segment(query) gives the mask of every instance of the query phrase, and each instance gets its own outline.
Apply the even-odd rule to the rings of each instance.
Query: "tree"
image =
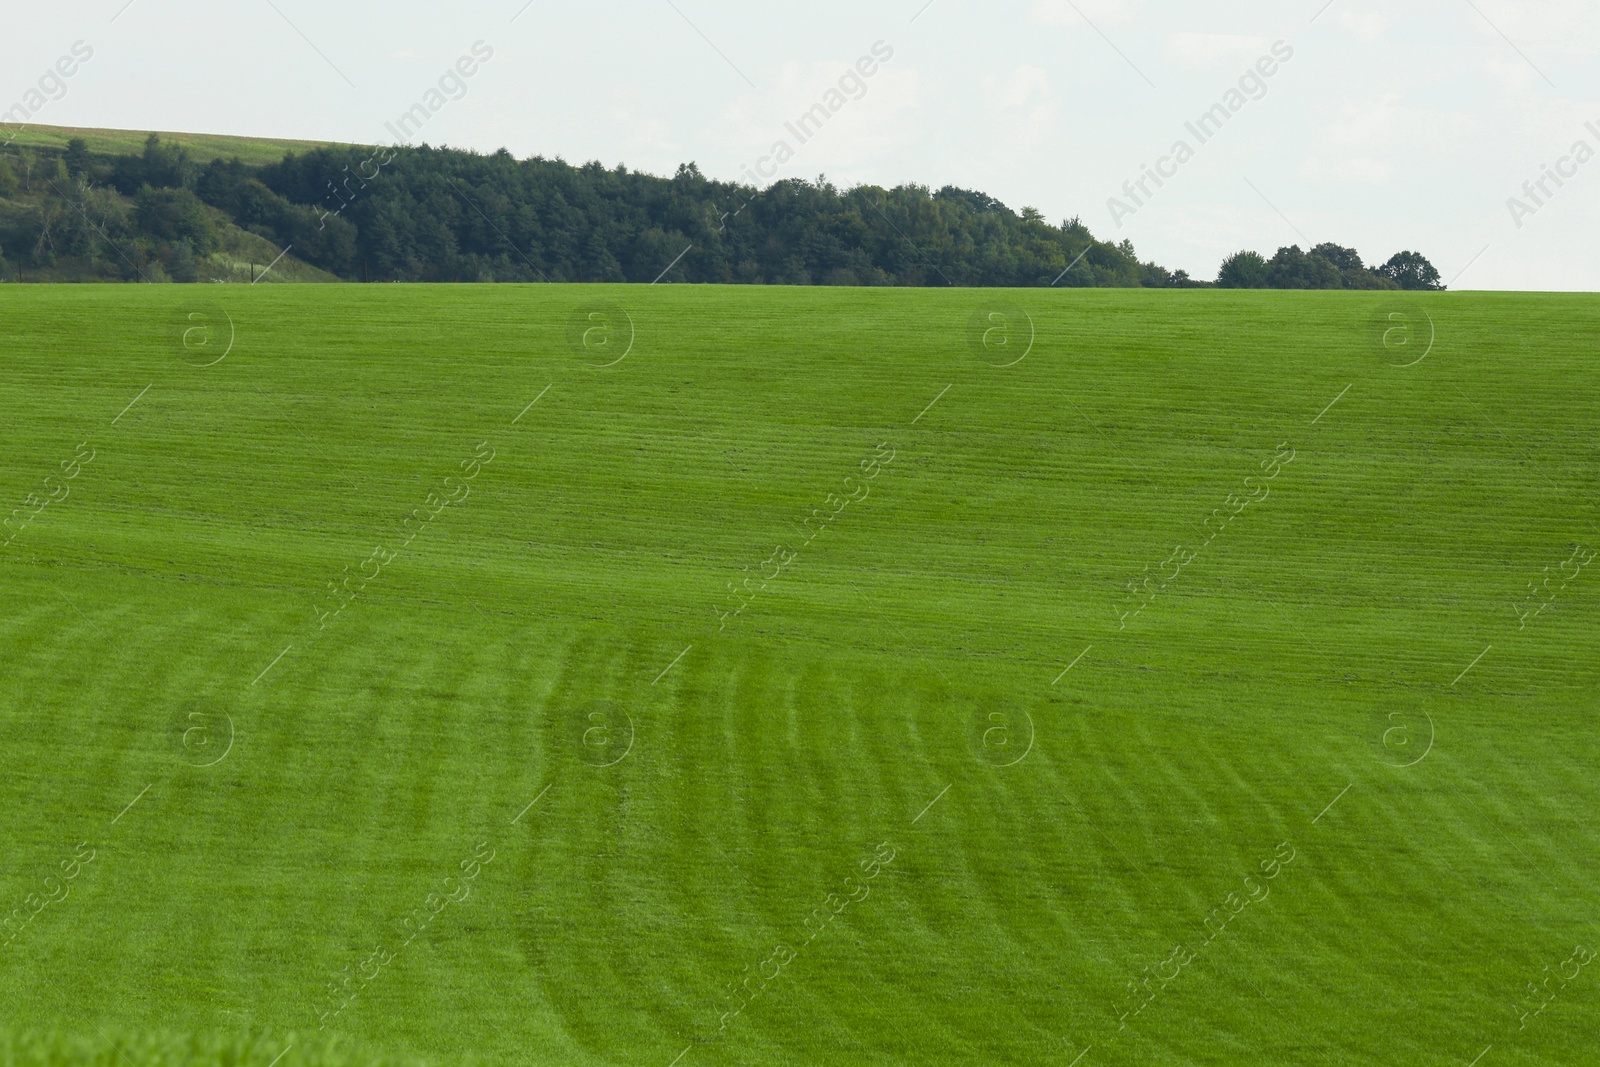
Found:
[[[31,149],[19,149],[18,158],[19,166],[22,172],[22,180],[25,191],[31,192],[34,173],[38,163],[37,154]]]
[[[1358,271],[1364,269],[1364,265],[1356,249],[1342,247],[1327,241],[1312,248],[1310,254],[1326,260],[1331,263],[1342,272],[1353,270]]]
[[[1343,279],[1337,266],[1322,257],[1303,253],[1298,245],[1280,248],[1269,264],[1269,286],[1278,289],[1343,289]]]
[[[1258,253],[1251,251],[1241,251],[1223,261],[1216,284],[1222,288],[1249,289],[1268,288],[1269,268],[1266,260]]]
[[[825,178],[780,180],[764,189],[710,179],[691,162],[665,177],[592,163],[574,167],[558,159],[517,159],[504,151],[486,155],[424,145],[390,149],[334,147],[287,155],[267,167],[222,160],[199,166],[182,146],[151,135],[140,152],[90,155],[79,138],[60,150],[13,152],[0,168],[0,197],[20,178],[57,178],[64,163],[77,177],[32,190],[25,209],[0,211],[0,235],[14,262],[30,247],[62,258],[64,270],[81,270],[83,257],[125,264],[129,248],[139,247],[139,264],[178,278],[207,275],[205,259],[219,244],[222,224],[261,236],[306,262],[347,280],[534,281],[656,280],[707,283],[943,286],[1172,287],[1210,284],[1138,259],[1132,242],[1099,243],[1078,216],[1052,226],[1033,207],[1012,208],[980,191],[919,186],[839,188]],[[1438,286],[1430,266],[1401,254],[1377,273],[1364,269],[1355,250],[1325,242],[1307,253],[1290,246],[1268,260],[1244,251],[1222,263],[1217,284],[1237,288],[1385,288]]]
[[[1376,269],[1375,274],[1393,280],[1404,290],[1442,290],[1439,273],[1429,261],[1418,252],[1404,251],[1394,255],[1382,266]]]
[[[15,195],[19,187],[19,182],[8,161],[0,158],[0,198],[7,198]]]
[[[151,237],[170,242],[185,240],[192,242],[193,250],[203,255],[215,250],[218,243],[217,231],[204,205],[193,192],[186,189],[154,189],[146,186],[136,198],[137,220],[140,230]]]
[[[68,143],[64,157],[65,165],[70,176],[76,178],[86,170],[90,161],[89,149],[86,141],[82,138],[71,138]]]
[[[175,282],[186,283],[193,283],[198,281],[197,263],[191,242],[185,239],[179,241],[174,245],[169,262],[169,274]]]
[[[115,256],[119,238],[127,232],[127,212],[120,197],[110,190],[92,187],[86,178],[80,178],[59,188],[59,202],[64,206],[53,224],[54,239],[61,254],[85,258],[92,265],[108,254]],[[57,191],[53,190],[46,194],[47,203]]]
[[[200,170],[182,145],[162,142],[157,134],[151,133],[146,141],[141,161],[142,168],[141,181],[155,188],[193,188]]]
[[[1345,288],[1353,290],[1398,290],[1400,287],[1398,283],[1387,277],[1382,277],[1370,270],[1342,270]]]

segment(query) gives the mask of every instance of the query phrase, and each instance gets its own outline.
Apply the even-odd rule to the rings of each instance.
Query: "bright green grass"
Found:
[[[1596,703],[1600,568],[1584,569],[1521,631],[1513,605],[1582,546],[1595,546],[1600,300],[1450,293],[1423,297],[1438,343],[1415,367],[1368,340],[1389,294],[571,287],[126,287],[0,291],[0,482],[16,507],[86,441],[96,457],[0,556],[2,908],[17,908],[85,840],[96,857],[0,954],[0,1062],[269,1063],[433,1062],[588,1064],[1048,1063],[1117,1064],[1467,1064],[1580,1063],[1593,1059],[1600,968],[1586,968],[1519,1031],[1526,988],[1600,940]],[[319,636],[314,612],[326,583],[360,567],[483,441],[496,458]],[[1118,630],[1127,581],[1203,538],[1202,524],[1283,442],[1296,457],[1149,607]],[[1032,313],[1038,343],[1015,367],[990,367],[968,343],[972,313],[1010,302]],[[632,313],[637,343],[620,365],[598,369],[568,342],[574,313],[608,301]],[[202,298],[233,316],[238,343],[217,366],[190,367],[174,336]],[[495,861],[402,952],[400,926],[482,842]],[[895,459],[807,548],[799,524],[883,445]],[[717,629],[726,587],[785,545],[796,558],[742,616]],[[1207,945],[1203,922],[1285,841],[1295,859]],[[396,956],[318,1038],[327,984],[380,947]],[[1155,974],[1180,943],[1194,958],[1122,1031],[1128,982]],[[778,944],[794,955],[764,993],[718,1031],[729,985],[770,969]],[[813,907],[868,889],[807,942]],[[884,841],[895,857],[871,882],[847,881]]]
[[[162,131],[159,136],[165,141],[184,144],[198,161],[239,158],[246,163],[259,165],[279,162],[289,151],[305,152],[332,144],[324,142]],[[20,128],[6,127],[6,138],[15,148],[36,147],[64,149],[72,138],[83,138],[92,153],[135,155],[142,151],[150,131],[129,131],[106,129],[61,127],[29,124]]]

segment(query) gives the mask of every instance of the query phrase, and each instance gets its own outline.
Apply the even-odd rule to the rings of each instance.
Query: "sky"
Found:
[[[0,45],[0,110],[47,82],[36,124],[220,133],[375,144],[396,141],[388,127],[446,79],[446,101],[416,140],[669,174],[691,160],[710,178],[754,181],[825,176],[836,185],[951,185],[983,191],[1015,208],[1034,207],[1053,223],[1079,216],[1101,240],[1131,240],[1141,258],[1210,279],[1229,253],[1336,241],[1379,263],[1401,249],[1423,252],[1455,289],[1596,290],[1600,283],[1600,0],[949,0],[763,5],[727,0],[506,0],[358,3],[323,0],[75,0],[27,5],[11,0]],[[785,124],[843,99],[824,127],[802,142]],[[66,79],[48,77],[74,49],[93,52]],[[782,140],[794,156],[751,171]]]

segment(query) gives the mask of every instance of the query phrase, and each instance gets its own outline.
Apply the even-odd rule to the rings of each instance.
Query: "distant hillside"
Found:
[[[1438,274],[1418,253],[1402,252],[1382,266],[1366,267],[1354,250],[1327,242],[1312,249],[1282,248],[1270,260],[1251,251],[1229,258],[1215,284],[1139,259],[1130,241],[1100,241],[1077,217],[1053,225],[1031,206],[1017,211],[980,191],[920,186],[838,188],[824,178],[782,180],[764,188],[709,179],[691,162],[669,177],[539,156],[519,161],[504,149],[490,155],[430,146],[378,148],[213,136],[28,127],[0,155],[0,279],[42,281],[207,281],[252,277],[251,262],[283,256],[272,280],[468,282],[658,282],[947,287],[1196,287],[1378,289],[1438,287]]]
[[[12,144],[0,158],[0,277],[31,280],[206,280],[197,263],[216,255],[234,230],[252,234],[331,276],[351,281],[660,281],[827,285],[1162,287],[1193,284],[1185,274],[1138,261],[1131,244],[1100,242],[1076,219],[1052,226],[1030,207],[1018,212],[978,191],[917,186],[837,188],[825,181],[784,180],[765,189],[706,179],[692,162],[671,178],[539,157],[519,161],[503,150],[490,155],[440,148],[321,146],[271,155],[271,163],[255,163],[285,143],[211,138],[196,142],[100,131],[102,151],[87,136]]]
[[[303,152],[323,147],[339,147],[339,142],[327,142],[157,131],[162,141],[183,146],[197,162],[205,163],[217,159],[239,159],[246,164],[263,165],[278,162],[289,152]],[[28,125],[18,128],[6,129],[0,142],[23,148],[31,147],[64,151],[73,138],[82,138],[90,152],[100,155],[135,155],[141,153],[150,131],[128,131],[104,129]]]

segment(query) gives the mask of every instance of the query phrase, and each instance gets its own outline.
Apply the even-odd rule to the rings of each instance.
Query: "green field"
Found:
[[[277,163],[289,152],[305,152],[335,144],[328,142],[177,132],[157,131],[163,141],[178,143],[186,147],[197,162],[206,163],[216,159],[240,159],[247,164],[262,165]],[[66,127],[29,124],[19,127],[7,126],[4,141],[18,148],[33,148],[65,149],[72,138],[82,138],[91,152],[103,154],[130,155],[139,153],[151,131],[128,131],[111,129]]]
[[[1471,1064],[1593,1063],[1600,971],[1583,966],[1600,941],[1596,627],[1600,299],[1534,295],[546,286],[4,287],[5,527],[0,901],[15,927],[0,936],[0,1062],[312,1064]]]

